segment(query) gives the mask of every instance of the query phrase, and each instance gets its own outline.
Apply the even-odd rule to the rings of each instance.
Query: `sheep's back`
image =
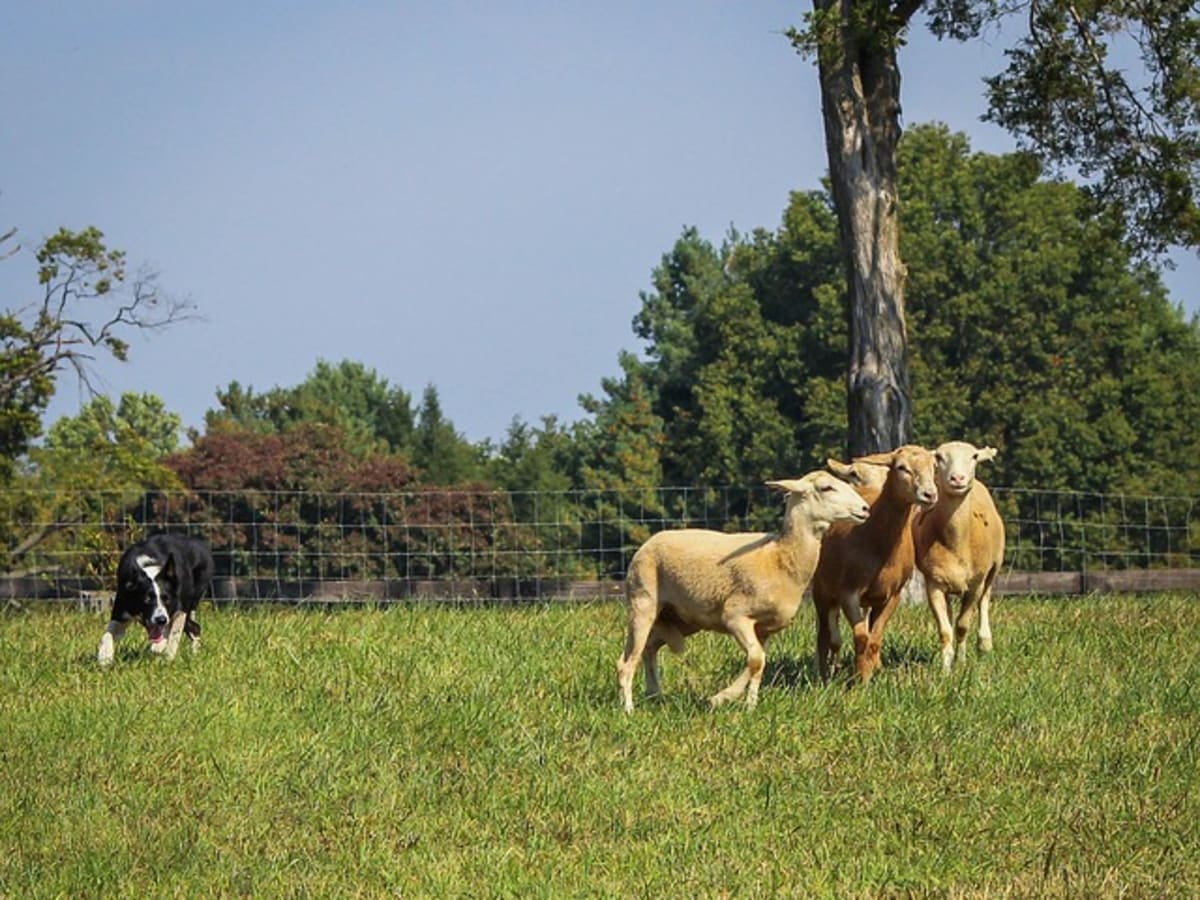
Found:
[[[959,511],[950,516],[945,509],[937,508],[921,517],[916,528],[917,547],[921,570],[925,576],[951,593],[959,594],[1002,562],[1005,543],[1003,523],[989,491],[983,483],[977,480]],[[952,525],[954,519],[960,523],[953,528],[961,533],[965,529],[965,538],[954,539]]]
[[[657,533],[645,542],[631,561],[628,578],[630,591],[643,588],[653,591],[661,604],[671,605],[685,619],[707,628],[719,620],[724,601],[734,593],[741,593],[751,588],[743,565],[749,556],[770,541],[770,536],[762,533],[727,533],[697,529],[684,529]]]

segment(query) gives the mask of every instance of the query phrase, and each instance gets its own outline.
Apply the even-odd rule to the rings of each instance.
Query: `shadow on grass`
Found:
[[[819,678],[815,653],[798,656],[785,654],[773,658],[769,653],[762,685],[786,689],[802,691],[827,687]],[[886,676],[889,672],[915,667],[926,667],[932,665],[935,659],[935,653],[930,647],[903,639],[890,640],[885,636],[881,653],[881,669],[875,673],[875,677]],[[852,651],[844,645],[837,671],[829,685],[850,688],[857,684]]]

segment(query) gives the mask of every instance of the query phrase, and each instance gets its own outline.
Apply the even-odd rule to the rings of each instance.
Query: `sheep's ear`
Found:
[[[891,466],[895,459],[895,455],[897,451],[887,451],[889,452],[878,453],[862,456],[854,457],[853,462],[858,463],[864,463],[874,465]]]
[[[801,483],[796,480],[785,479],[781,480],[770,480],[765,482],[766,486],[782,492],[792,492],[798,490],[802,487]]]
[[[826,461],[826,465],[829,471],[844,480],[851,480],[854,476],[853,464],[848,464],[829,457]]]
[[[998,452],[996,448],[992,447],[984,447],[986,448],[979,449],[975,455],[976,462],[982,462],[994,459]]]

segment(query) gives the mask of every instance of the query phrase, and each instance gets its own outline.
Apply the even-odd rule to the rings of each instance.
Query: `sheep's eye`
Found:
[[[823,493],[829,493],[835,490],[834,486],[826,484],[818,487],[819,491]]]

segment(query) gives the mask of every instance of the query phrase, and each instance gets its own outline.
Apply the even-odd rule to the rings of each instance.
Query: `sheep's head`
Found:
[[[892,451],[855,458],[854,464],[882,465],[888,467],[884,491],[898,491],[904,500],[923,509],[931,508],[938,498],[934,454],[925,448],[915,445],[905,445]]]
[[[962,496],[970,491],[974,483],[977,463],[993,459],[997,453],[996,449],[991,447],[978,448],[968,442],[952,441],[940,445],[935,452],[936,471],[939,488],[951,495]]]
[[[889,469],[888,465],[868,463],[861,458],[847,464],[831,458],[825,462],[828,470],[847,483],[877,491],[881,490],[886,479]]]
[[[869,505],[850,485],[825,471],[817,470],[800,478],[765,482],[768,486],[787,493],[787,513],[788,517],[798,505],[816,529],[822,532],[835,522],[848,520],[856,522],[864,522],[869,514]]]

